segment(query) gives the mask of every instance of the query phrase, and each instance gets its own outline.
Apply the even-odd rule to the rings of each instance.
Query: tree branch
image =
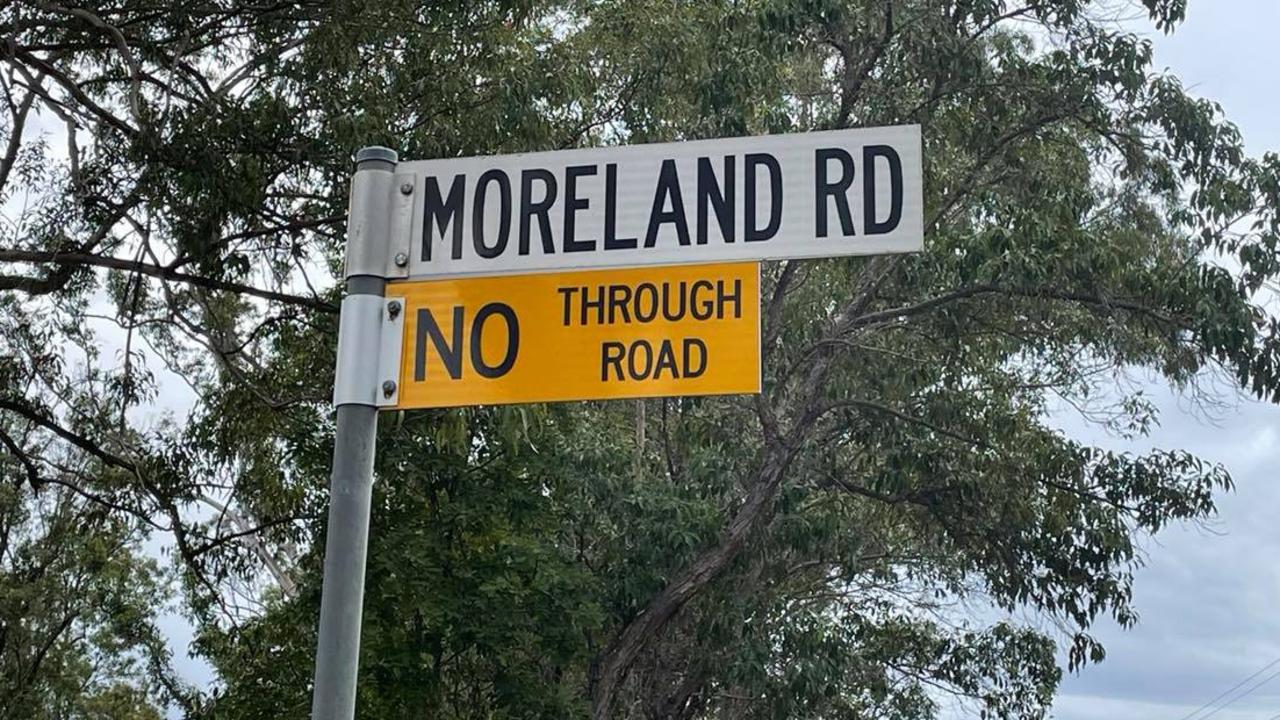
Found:
[[[138,469],[135,463],[105,450],[102,446],[90,439],[66,428],[24,402],[19,402],[6,398],[0,398],[0,410],[8,410],[41,426],[78,448],[87,452],[109,465],[137,474]]]
[[[10,37],[7,43],[10,57],[36,69],[51,78],[59,85],[80,105],[96,118],[131,137],[135,137],[140,134],[139,130],[105,109],[86,94],[75,81],[49,62],[22,48]],[[52,102],[58,102],[42,88],[28,87],[31,91],[36,92]]]
[[[683,570],[650,601],[640,615],[631,620],[606,651],[593,669],[598,673],[593,679],[593,720],[607,720],[612,717],[611,709],[615,695],[627,672],[639,653],[695,594],[721,574],[742,549],[754,531],[767,516],[778,488],[798,450],[795,446],[774,446],[766,455],[765,464],[752,488],[715,546],[704,553],[692,564]]]
[[[28,91],[13,113],[13,123],[10,129],[10,136],[3,156],[0,160],[0,193],[7,185],[9,176],[16,162],[18,154],[21,148],[22,136],[27,117],[36,97],[35,93]]]
[[[985,442],[937,425],[927,420],[907,414],[886,406],[871,401],[856,399],[847,399],[828,403],[818,410],[818,417],[834,411],[847,408],[855,408],[888,415],[904,422],[920,426],[941,435],[973,447],[989,450],[993,447]]]
[[[956,301],[988,294],[998,294],[1013,297],[1055,299],[1099,307],[1120,309],[1150,316],[1172,325],[1185,325],[1181,320],[1170,316],[1157,309],[1132,300],[1121,298],[1108,298],[1084,293],[1055,290],[1050,288],[1023,289],[1002,287],[989,284],[981,284],[958,289],[932,297],[915,304],[864,314],[851,319],[848,330],[912,317]]]
[[[63,266],[93,266],[130,271],[168,281],[178,282],[208,289],[226,291],[308,308],[329,313],[336,313],[338,308],[319,299],[302,297],[217,279],[183,273],[168,267],[142,262],[78,252],[63,253],[54,251],[0,250],[0,262],[50,263]],[[33,279],[19,276],[0,276],[0,289],[24,289]]]
[[[0,444],[4,445],[18,462],[24,467],[28,481],[33,489],[39,487],[41,480],[38,468],[17,442],[0,426]]]

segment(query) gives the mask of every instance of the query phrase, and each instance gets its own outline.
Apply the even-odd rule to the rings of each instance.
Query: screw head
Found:
[[[405,195],[411,195],[414,187],[412,182],[403,182],[400,187],[400,192]]]
[[[382,383],[382,391],[385,398],[390,398],[395,394],[397,385],[394,381],[388,380]]]
[[[408,255],[402,252],[398,253],[394,256],[394,262],[397,267],[405,267],[408,263]]]
[[[390,318],[394,319],[400,314],[402,307],[400,301],[394,300],[388,303],[387,308]]]

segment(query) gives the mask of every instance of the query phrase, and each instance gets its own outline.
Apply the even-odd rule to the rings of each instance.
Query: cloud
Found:
[[[1275,515],[1280,505],[1280,484],[1275,483],[1276,438],[1280,437],[1280,408],[1247,400],[1212,424],[1187,412],[1186,401],[1164,388],[1148,388],[1161,411],[1162,425],[1149,437],[1132,443],[1111,437],[1068,416],[1058,417],[1061,426],[1075,438],[1119,450],[1143,452],[1152,448],[1182,448],[1228,468],[1236,479],[1237,491],[1219,496],[1219,516],[1211,525],[1178,525],[1143,543],[1147,565],[1136,574],[1135,603],[1141,616],[1140,624],[1129,632],[1107,624],[1097,633],[1109,649],[1107,661],[1066,679],[1055,711],[1062,720],[1109,717],[1178,719],[1280,656],[1280,616],[1275,611],[1280,593],[1280,541]],[[1231,708],[1254,710],[1233,716],[1224,711],[1213,717],[1265,720],[1280,712],[1280,674]],[[1280,669],[1279,665],[1258,677],[1256,683]]]
[[[1129,444],[1087,428],[1071,417],[1060,417],[1062,426],[1083,441],[1140,452],[1152,447],[1181,448],[1228,467],[1236,481],[1237,491],[1219,497],[1219,518],[1208,527],[1173,527],[1145,545],[1147,564],[1135,577],[1135,601],[1142,619],[1130,632],[1104,626],[1098,634],[1108,647],[1107,661],[1066,679],[1054,715],[1061,720],[1124,718],[1135,720],[1178,720],[1280,656],[1280,523],[1280,490],[1275,471],[1280,456],[1280,407],[1245,401],[1211,423],[1190,413],[1187,402],[1166,390],[1151,388],[1161,410],[1162,425],[1149,439]],[[1240,0],[1230,3],[1190,2],[1187,22],[1170,37],[1156,35],[1144,21],[1133,22],[1128,29],[1149,34],[1155,45],[1156,67],[1167,67],[1192,93],[1221,103],[1228,118],[1239,126],[1251,154],[1280,150],[1280,125],[1274,121],[1280,106],[1273,77],[1280,55],[1273,30],[1280,25],[1280,4],[1272,0]],[[1227,697],[1232,698],[1257,684],[1259,689],[1212,716],[1217,720],[1272,720],[1280,715],[1280,674],[1268,680],[1279,663]]]

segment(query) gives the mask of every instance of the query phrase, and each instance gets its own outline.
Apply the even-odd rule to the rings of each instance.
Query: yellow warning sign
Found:
[[[389,300],[400,299],[404,309],[403,335],[396,403],[383,409],[446,407],[468,405],[760,392],[759,273],[757,262],[568,272],[389,283],[385,292]]]

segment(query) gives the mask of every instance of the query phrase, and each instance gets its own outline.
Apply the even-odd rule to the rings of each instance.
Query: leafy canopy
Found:
[[[1150,42],[1108,19],[1138,10],[1165,33],[1185,18],[1184,0],[845,0],[234,3],[169,4],[122,0],[95,8],[20,2],[2,6],[6,144],[0,176],[5,221],[0,253],[0,536],[0,706],[60,717],[149,716],[172,704],[191,717],[258,718],[307,712],[333,427],[329,410],[346,185],[354,148],[379,143],[424,158],[918,122],[925,134],[927,247],[919,256],[776,263],[765,267],[765,391],[761,396],[424,411],[382,418],[358,710],[364,718],[933,718],[949,694],[986,718],[1044,717],[1063,671],[1105,656],[1088,631],[1100,617],[1135,623],[1131,592],[1139,540],[1173,522],[1207,519],[1231,476],[1174,447],[1140,456],[1095,449],[1052,428],[1048,415],[1063,404],[1125,436],[1142,436],[1158,418],[1143,394],[1115,380],[1144,372],[1211,403],[1210,376],[1272,402],[1280,391],[1277,319],[1258,300],[1278,272],[1280,162],[1249,157],[1219,108],[1152,69]],[[154,607],[167,588],[179,593],[220,682],[214,690],[183,686],[154,630]],[[140,550],[144,536],[171,549],[179,580],[171,589]],[[32,650],[51,641],[59,662],[31,667]],[[178,399],[192,410],[181,422],[152,411]],[[59,630],[54,598],[76,616]]]

